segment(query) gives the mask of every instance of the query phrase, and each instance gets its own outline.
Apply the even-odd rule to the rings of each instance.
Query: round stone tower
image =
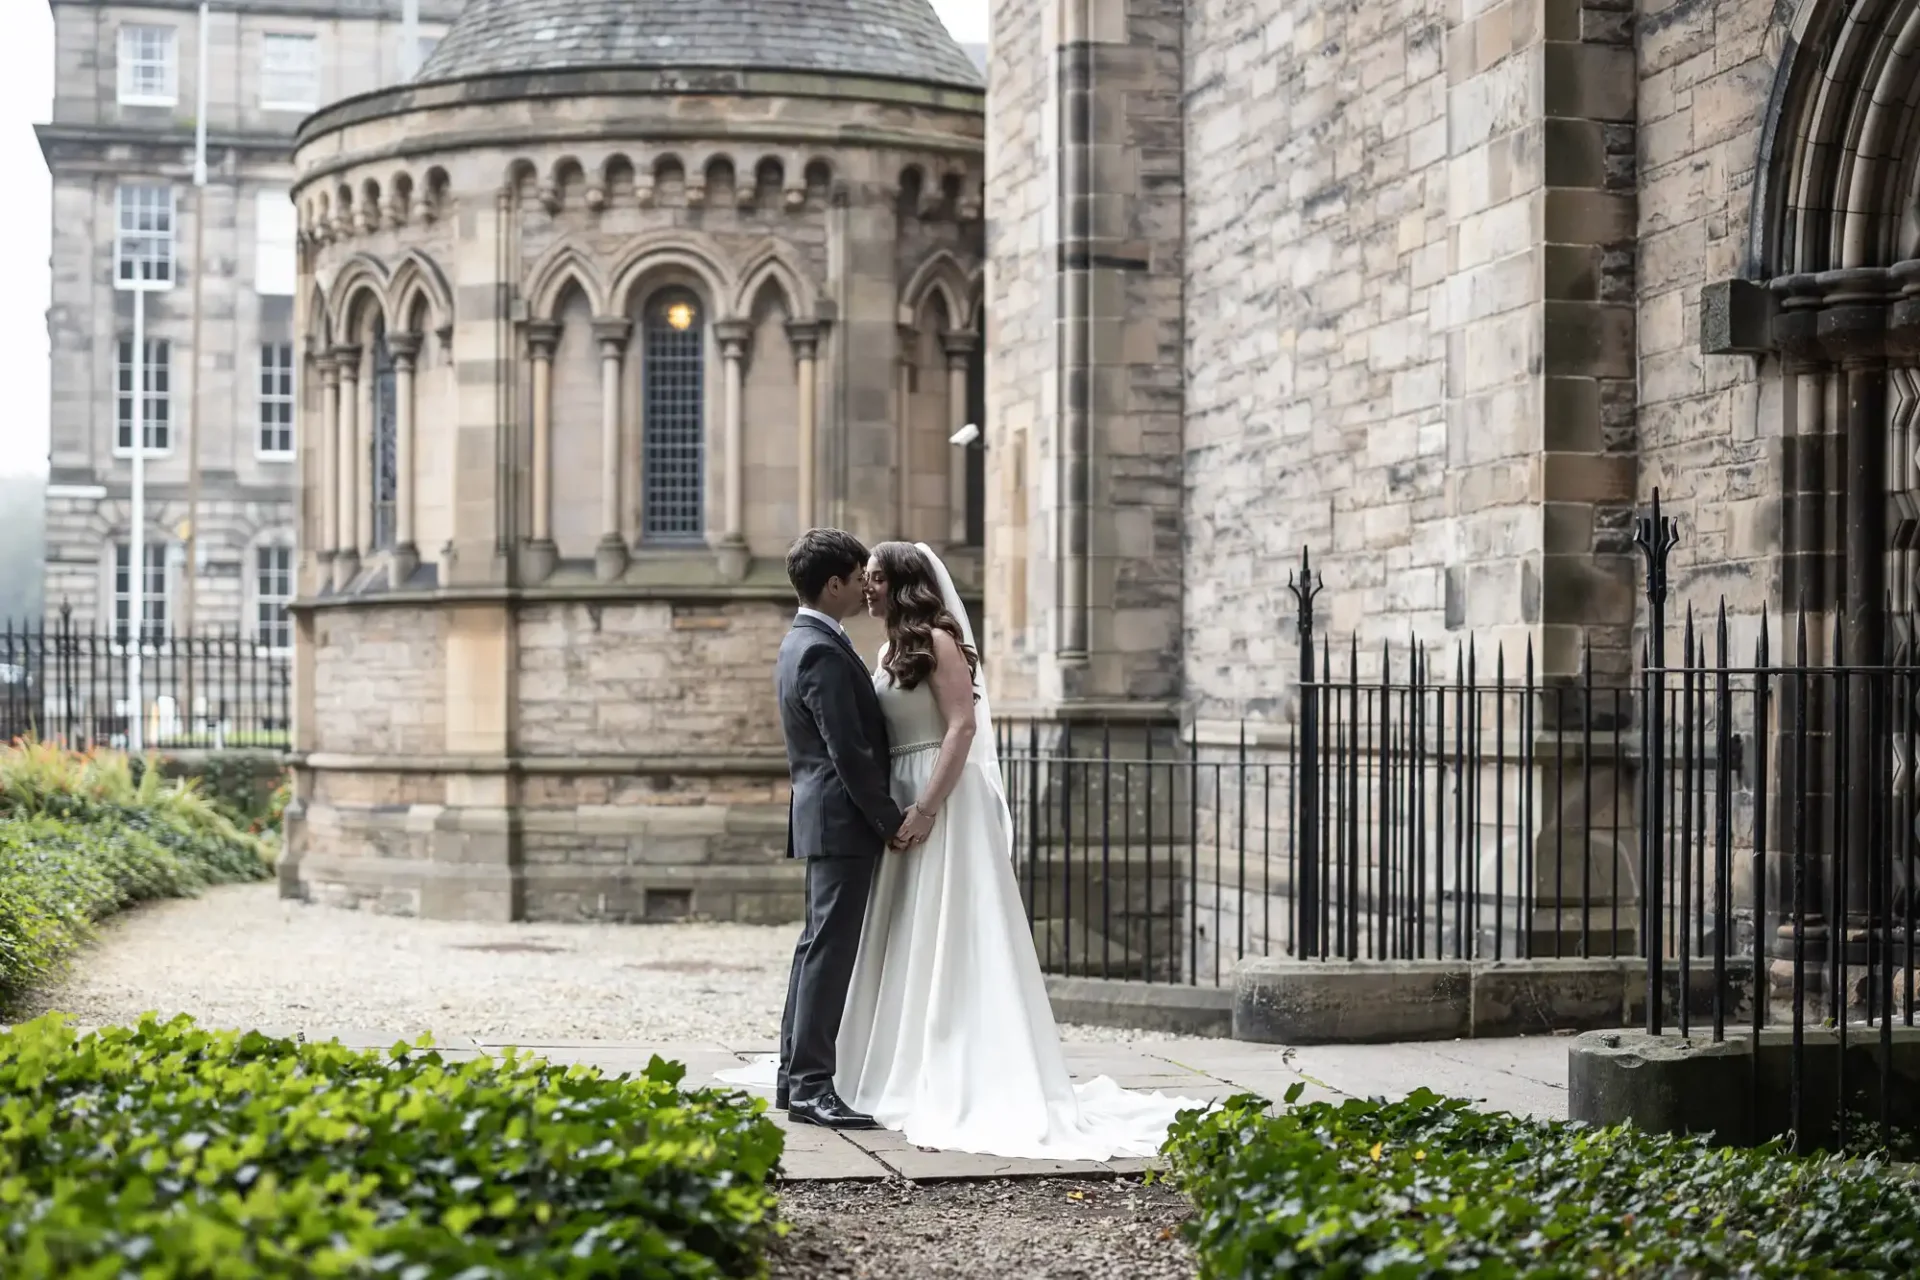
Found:
[[[969,595],[979,582],[983,498],[979,446],[950,443],[959,426],[981,420],[982,88],[978,71],[920,0],[473,0],[411,85],[337,103],[306,121],[295,144],[301,255],[300,556],[295,705],[296,777],[282,892],[446,918],[796,918],[798,870],[783,861],[787,785],[771,686],[772,659],[793,607],[781,560],[794,534],[817,523],[942,545]]]

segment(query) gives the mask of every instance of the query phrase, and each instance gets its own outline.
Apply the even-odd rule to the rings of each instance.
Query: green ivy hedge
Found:
[[[90,933],[95,922],[134,903],[162,897],[189,896],[210,885],[261,879],[269,875],[271,852],[258,838],[239,830],[187,782],[166,782],[157,770],[147,770],[136,783],[125,756],[68,753],[51,746],[27,743],[0,750],[0,1011],[12,1008],[32,989],[48,980]]]
[[[52,1015],[0,1035],[0,1274],[16,1280],[62,1277],[258,1278],[386,1275],[414,1280],[570,1280],[589,1277],[703,1277],[759,1274],[777,1226],[768,1178],[783,1149],[780,1130],[744,1094],[680,1090],[683,1068],[656,1058],[638,1078],[514,1057],[451,1062],[422,1043],[378,1053],[198,1028],[185,1017],[78,1036],[65,1019]]]
[[[1313,1103],[1270,1116],[1266,1100],[1243,1094],[1212,1113],[1184,1113],[1166,1145],[1170,1175],[1197,1206],[1184,1229],[1206,1277],[1513,1277],[1820,1276],[1913,1274],[1920,1255],[1920,1192],[1875,1160],[1793,1159],[1772,1148],[1734,1151],[1699,1140],[1648,1135],[1632,1128],[1597,1129],[1478,1113],[1467,1104],[1422,1091],[1399,1103]]]

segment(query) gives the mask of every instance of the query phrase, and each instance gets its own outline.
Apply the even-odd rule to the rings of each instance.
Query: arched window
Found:
[[[670,289],[652,296],[643,317],[643,436],[642,537],[658,541],[699,541],[704,534],[704,318],[698,298],[684,289]]]
[[[370,469],[372,484],[372,549],[389,550],[394,545],[396,524],[397,477],[397,406],[395,369],[383,322],[376,321],[372,357],[372,422]]]

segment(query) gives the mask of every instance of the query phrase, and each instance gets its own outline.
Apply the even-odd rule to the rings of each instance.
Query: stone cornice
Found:
[[[1702,294],[1701,347],[1706,354],[1780,355],[1798,364],[1846,364],[1920,355],[1920,259],[1883,266],[1786,275],[1767,281],[1730,280],[1707,286]]]
[[[745,69],[636,66],[514,75],[484,75],[464,79],[398,86],[344,99],[309,116],[298,128],[294,145],[301,148],[317,138],[358,123],[420,111],[554,98],[617,97],[782,97],[874,102],[984,117],[984,91],[875,77]],[[518,136],[524,139],[544,136],[529,129]],[[603,133],[579,132],[578,138],[604,137]],[[716,121],[706,131],[726,130],[723,122]],[[443,137],[436,145],[459,145]],[[791,128],[780,136],[797,136]]]
[[[93,125],[56,122],[33,125],[44,157],[51,164],[60,148],[95,149],[119,146],[167,151],[193,148],[195,141],[192,130],[171,125],[164,129],[152,129],[121,125]],[[226,150],[270,154],[283,162],[290,162],[293,144],[292,135],[285,133],[210,133],[207,141],[210,152]]]
[[[783,751],[763,751],[732,754],[608,755],[556,757],[508,756],[394,756],[317,752],[289,755],[288,762],[296,767],[329,772],[527,774],[554,775],[724,775],[788,776],[788,764]]]
[[[247,16],[285,17],[400,22],[402,18],[402,0],[388,0],[380,5],[334,0],[247,0],[245,11]],[[422,0],[420,18],[422,22],[438,25],[453,23],[462,8],[461,0]],[[200,0],[140,0],[139,9],[190,14],[197,12]],[[47,0],[50,12],[61,8],[125,8],[124,0]]]
[[[415,589],[302,597],[288,606],[293,613],[404,607],[419,609],[478,603],[531,604],[562,603],[609,604],[640,602],[668,602],[680,604],[714,604],[763,601],[789,609],[794,608],[793,590],[785,581],[754,581],[608,583],[586,582],[522,587],[502,586],[473,586]],[[962,599],[972,611],[979,608],[981,596],[977,590],[961,588]]]

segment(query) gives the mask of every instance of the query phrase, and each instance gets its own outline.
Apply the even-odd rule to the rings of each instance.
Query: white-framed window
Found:
[[[260,106],[264,109],[310,111],[318,106],[320,96],[318,42],[313,34],[281,33],[265,33],[262,38]]]
[[[255,638],[258,642],[272,649],[283,650],[291,648],[291,625],[288,607],[294,595],[292,548],[284,545],[258,545],[254,553]]]
[[[128,24],[119,28],[117,99],[121,105],[150,106],[174,106],[178,99],[176,30],[172,27]]]
[[[262,458],[290,459],[294,453],[294,348],[290,342],[263,343],[260,348],[259,415],[257,451]]]
[[[165,453],[172,448],[170,424],[170,344],[166,339],[146,339],[142,377],[144,388],[144,437],[148,454]],[[134,344],[132,338],[121,338],[117,345],[116,374],[116,419],[115,452],[123,457],[132,455],[134,436]]]
[[[263,296],[290,297],[294,295],[298,267],[297,246],[297,212],[286,189],[270,188],[256,192],[256,262],[254,282],[256,292]]]
[[[169,619],[169,608],[167,574],[167,547],[155,538],[143,543],[144,572],[140,592],[140,636],[145,643],[159,643],[165,640]],[[114,640],[116,644],[126,645],[133,627],[134,589],[130,577],[131,548],[124,540],[114,546],[113,595]]]
[[[170,288],[174,281],[175,194],[170,184],[122,183],[116,191],[115,284],[121,289]]]

